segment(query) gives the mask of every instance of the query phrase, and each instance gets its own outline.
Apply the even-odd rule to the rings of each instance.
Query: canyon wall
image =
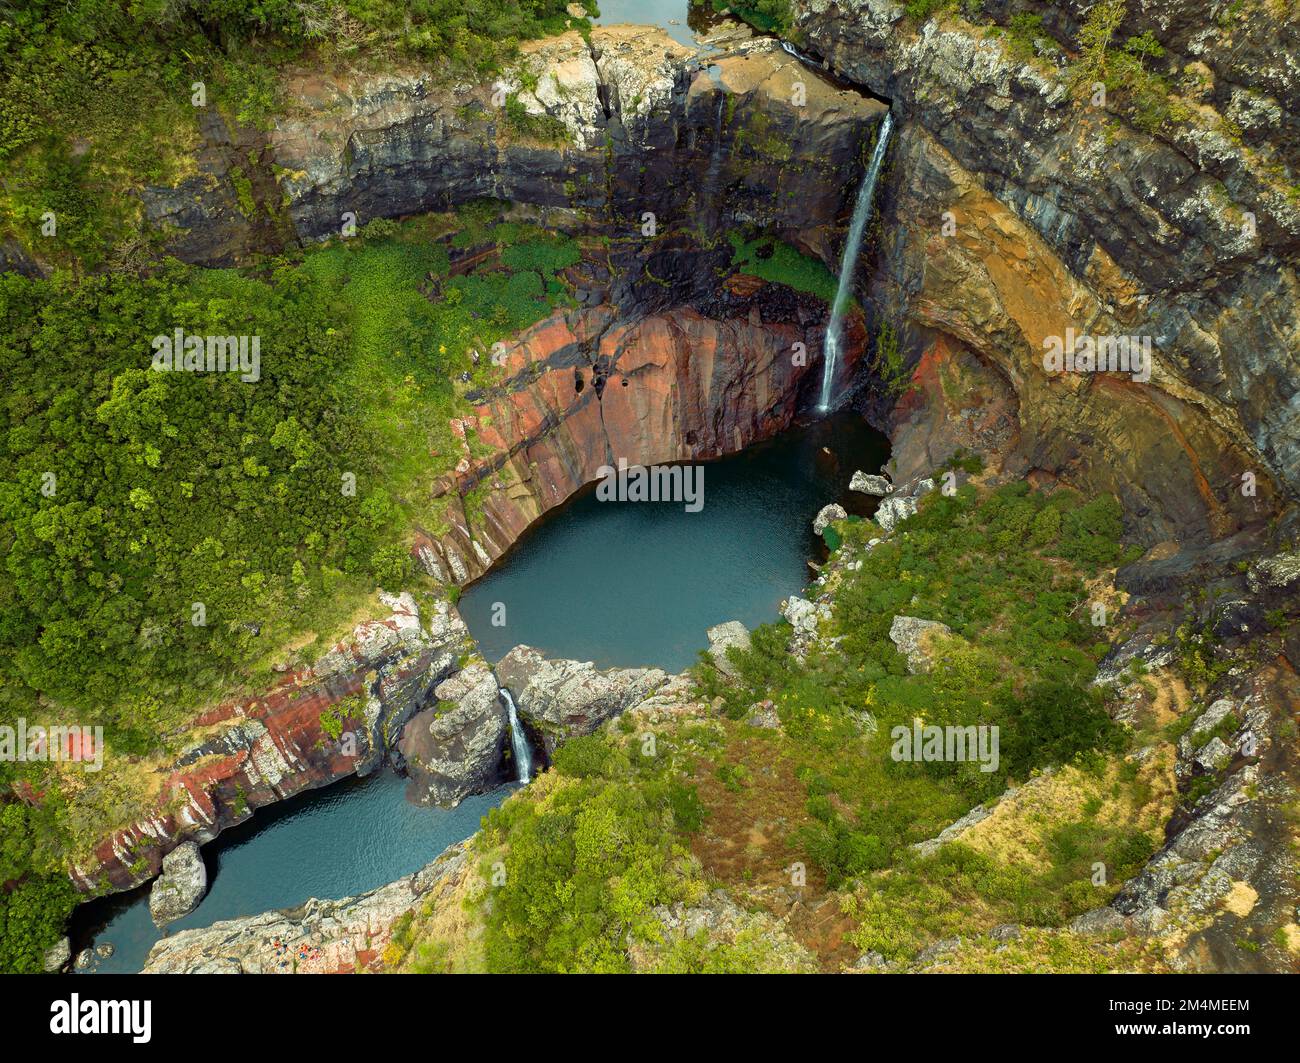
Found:
[[[984,380],[973,403],[952,395],[950,414],[975,404],[1016,411],[1007,456],[1021,471],[1042,470],[1089,491],[1112,490],[1124,501],[1132,533],[1144,541],[1217,539],[1268,517],[1300,491],[1300,201],[1285,174],[1296,172],[1295,137],[1299,75],[1268,42],[1273,26],[1259,19],[1218,30],[1209,5],[1134,4],[1123,34],[1150,28],[1170,51],[1162,62],[1175,69],[1202,62],[1211,72],[1186,102],[1191,116],[1152,136],[1128,124],[1119,108],[1092,107],[1069,89],[1064,56],[1025,59],[1002,38],[949,14],[917,25],[889,0],[799,0],[794,36],[844,76],[891,99],[901,128],[884,197],[872,302],[882,316],[903,326],[909,354]],[[1155,359],[1146,384],[1118,374],[1048,374],[1043,370],[1044,340],[1076,334],[1150,336]],[[1068,34],[1075,27],[1052,9],[1044,25]],[[921,434],[913,460],[917,468],[935,456]],[[1242,475],[1249,472],[1260,482],[1256,495],[1242,495]],[[909,443],[895,457],[909,474]],[[917,413],[905,400],[900,423]]]

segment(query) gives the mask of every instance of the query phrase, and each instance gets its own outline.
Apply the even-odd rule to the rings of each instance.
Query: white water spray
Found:
[[[532,751],[527,737],[519,720],[515,704],[509,690],[503,687],[499,691],[508,709],[508,716],[511,733],[512,754],[516,769],[517,781],[521,784],[530,783],[532,771]]]
[[[832,390],[842,342],[843,318],[845,308],[851,297],[852,283],[865,229],[870,216],[875,188],[883,162],[893,122],[892,113],[887,112],[881,124],[876,144],[857,196],[841,264],[837,287],[826,332],[824,350],[824,370],[818,410],[827,411],[830,407]]]

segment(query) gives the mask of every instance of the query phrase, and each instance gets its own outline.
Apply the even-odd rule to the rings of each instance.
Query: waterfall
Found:
[[[721,199],[717,186],[721,168],[723,113],[727,99],[727,92],[720,87],[717,91],[718,99],[714,119],[712,152],[705,178],[704,189],[708,209],[712,222],[711,228],[716,230],[721,214]]]
[[[499,691],[508,709],[508,716],[511,733],[512,754],[516,767],[517,781],[522,784],[530,783],[532,771],[532,751],[526,734],[519,720],[515,704],[509,690],[503,687]]]
[[[870,214],[876,183],[882,166],[893,121],[891,112],[887,112],[881,124],[876,144],[857,196],[841,264],[837,287],[826,332],[824,351],[824,367],[819,409],[824,412],[830,408],[833,384],[842,341],[842,325],[844,310],[851,296],[853,278],[863,236]]]

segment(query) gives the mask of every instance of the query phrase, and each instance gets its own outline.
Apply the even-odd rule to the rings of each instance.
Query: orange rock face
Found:
[[[687,306],[625,322],[609,305],[557,314],[522,334],[506,356],[506,383],[480,399],[475,412],[479,438],[493,448],[493,454],[464,464],[455,478],[456,493],[481,500],[469,516],[458,498],[449,508],[452,530],[437,540],[422,538],[415,547],[416,557],[434,577],[463,584],[483,574],[534,521],[622,459],[630,465],[707,461],[731,454],[788,428],[795,417],[800,384],[812,367],[795,346],[806,336],[792,324],[764,323],[758,314],[713,321]],[[855,357],[861,344],[850,344]]]

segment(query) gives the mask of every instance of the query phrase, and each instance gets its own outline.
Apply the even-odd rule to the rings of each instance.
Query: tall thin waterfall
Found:
[[[502,687],[499,692],[508,709],[508,716],[511,733],[512,756],[516,767],[517,781],[522,784],[530,783],[532,771],[532,751],[527,737],[519,720],[515,704],[509,690]]]
[[[835,375],[841,349],[844,311],[851,297],[853,279],[865,229],[870,216],[875,188],[885,155],[887,144],[893,125],[892,112],[887,112],[880,127],[876,144],[857,196],[841,264],[837,287],[825,336],[823,378],[818,409],[825,411],[830,408]]]

